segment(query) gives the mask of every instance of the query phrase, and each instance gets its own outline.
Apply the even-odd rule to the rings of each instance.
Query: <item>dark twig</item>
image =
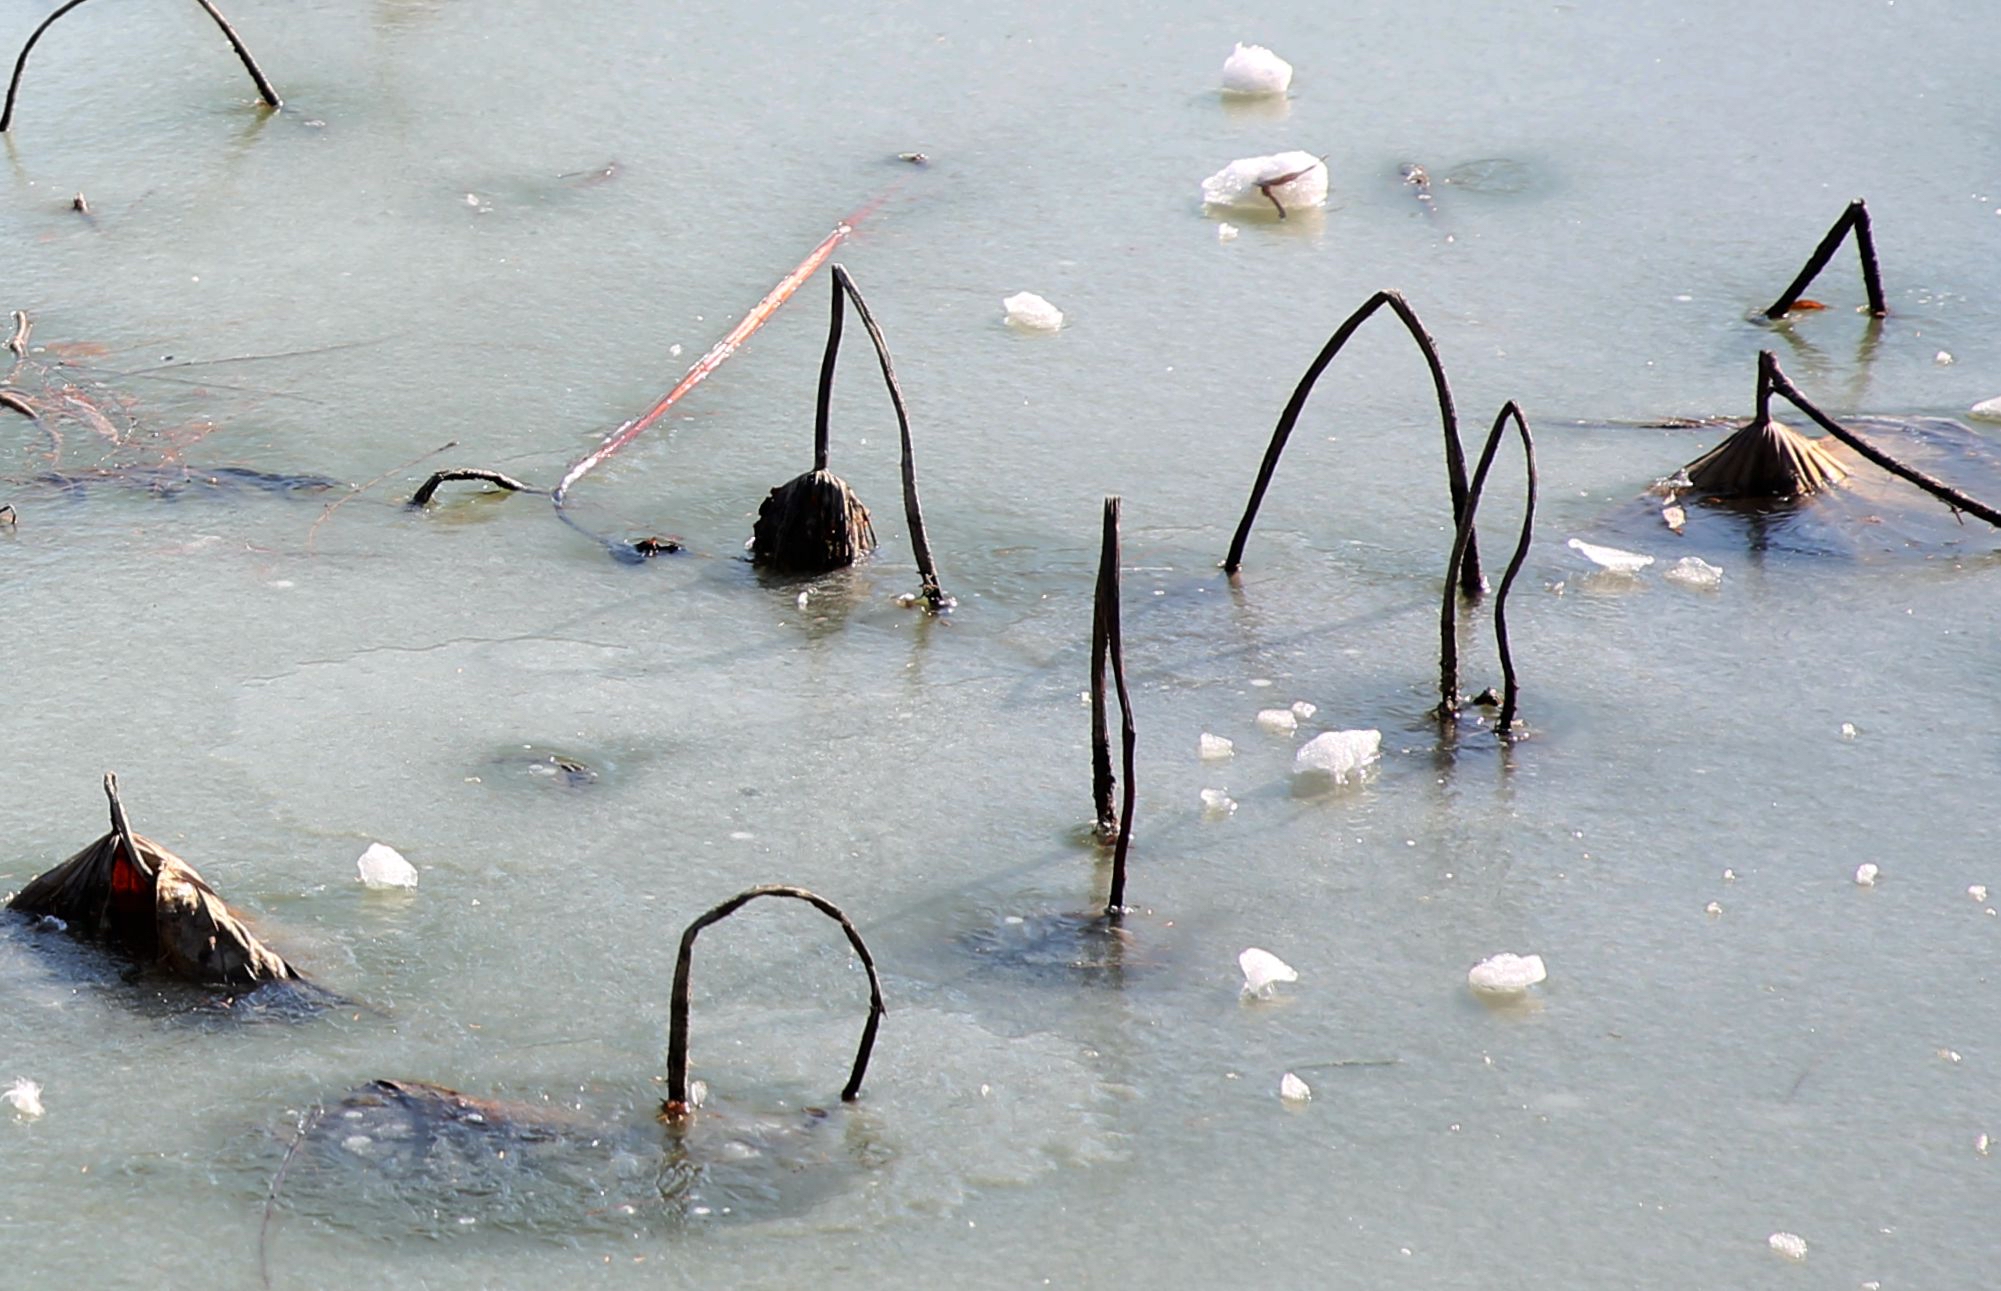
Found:
[[[1256,181],[1255,185],[1259,190],[1274,206],[1280,219],[1287,219],[1288,213],[1274,190],[1278,187],[1296,180],[1311,172],[1316,167],[1324,164],[1324,159],[1318,159],[1307,166],[1277,177]]]
[[[831,294],[829,327],[820,370],[815,409],[814,472],[826,472],[829,468],[830,410],[836,366],[844,322],[844,301],[840,283],[835,281]]]
[[[153,869],[140,853],[119,797],[115,773],[107,772],[104,777],[104,787],[109,803],[111,823],[135,869],[143,877],[149,879],[154,877]]]
[[[231,25],[209,0],[196,0],[221,30],[256,85],[260,96],[267,105],[274,109],[282,107],[282,101]],[[68,0],[37,27],[20,52],[8,88],[4,109],[0,109],[0,133],[6,132],[11,126],[19,85],[30,53],[45,31],[57,20],[85,1]]]
[[[1763,312],[1767,319],[1777,319],[1785,315],[1799,300],[1808,286],[1826,266],[1850,231],[1854,232],[1871,316],[1881,317],[1887,314],[1869,216],[1863,199],[1855,199],[1832,225],[1799,274],[1777,300]]]
[[[768,895],[803,900],[839,923],[866,970],[870,992],[870,1010],[848,1081],[841,1094],[842,1101],[852,1101],[858,1096],[882,1016],[886,1012],[879,976],[871,953],[848,917],[830,902],[805,889],[787,885],[765,885],[747,889],[698,917],[684,932],[680,942],[672,990],[668,1066],[668,1094],[660,1114],[670,1122],[687,1120],[692,1111],[688,1103],[687,1059],[690,977],[694,940],[702,929],[729,916],[751,901]]]
[[[39,419],[39,413],[35,405],[26,398],[10,390],[0,389],[0,407],[6,407],[31,418]]]
[[[850,297],[873,344],[899,425],[902,479],[906,519],[921,580],[921,592],[932,611],[943,609],[950,599],[943,593],[921,512],[914,466],[914,450],[906,404],[883,336],[866,302],[844,267],[837,263],[831,267],[836,284]]]
[[[1318,378],[1353,334],[1379,308],[1387,304],[1410,333],[1425,358],[1433,380],[1440,411],[1455,527],[1464,516],[1467,490],[1464,453],[1458,431],[1456,411],[1436,345],[1403,297],[1394,291],[1379,291],[1358,308],[1335,332],[1307,370],[1284,409],[1269,444],[1245,510],[1222,567],[1233,576],[1240,570],[1243,552],[1259,508],[1290,435]],[[1476,537],[1470,533],[1460,570],[1460,586],[1467,596],[1478,596],[1483,589]]]
[[[1111,761],[1106,694],[1106,670],[1109,653],[1108,601],[1115,596],[1108,579],[1108,569],[1114,569],[1117,557],[1112,534],[1107,530],[1093,600],[1090,684],[1092,761],[1092,791],[1096,832],[1100,840],[1109,841],[1118,836],[1119,818],[1114,800],[1115,778]]]
[[[29,317],[25,311],[16,310],[12,312],[13,330],[6,344],[6,348],[13,352],[17,358],[25,357],[27,343],[32,327]]]
[[[1767,407],[1770,392],[1780,394],[1829,434],[1875,465],[1913,484],[1958,512],[1971,514],[1997,528],[2001,528],[2001,511],[1925,473],[1903,464],[1821,412],[1780,370],[1772,351],[1760,351],[1760,413]]]
[[[1516,403],[1511,400],[1499,410],[1472,477],[1466,510],[1459,524],[1447,569],[1441,614],[1440,717],[1450,721],[1459,708],[1457,645],[1457,598],[1455,584],[1461,559],[1470,542],[1474,516],[1482,496],[1486,479],[1507,424],[1511,419],[1517,428],[1525,459],[1526,487],[1525,511],[1518,543],[1495,596],[1494,619],[1496,642],[1504,678],[1504,694],[1496,729],[1505,738],[1512,729],[1518,701],[1518,684],[1507,633],[1505,607],[1508,594],[1531,545],[1538,481],[1531,431]]]
[[[302,1115],[296,1132],[290,1142],[267,1191],[258,1238],[258,1259],[261,1283],[268,1290],[271,1284],[268,1260],[268,1235],[278,1195],[293,1158],[304,1139],[317,1124],[324,1114],[324,1106],[315,1106],[310,1112]]]
[[[1133,832],[1132,820],[1136,799],[1134,776],[1136,734],[1123,663],[1119,568],[1120,554],[1119,527],[1121,503],[1117,496],[1105,499],[1097,615],[1108,654],[1121,713],[1122,769],[1124,781],[1120,811],[1115,823],[1117,834],[1110,891],[1105,911],[1106,918],[1115,923],[1124,915],[1128,852]]]
[[[411,497],[407,506],[413,509],[425,507],[431,502],[436,492],[444,483],[456,481],[478,481],[492,484],[510,492],[525,492],[538,495],[546,495],[547,491],[528,484],[497,471],[479,468],[454,468],[436,472],[425,481]]]

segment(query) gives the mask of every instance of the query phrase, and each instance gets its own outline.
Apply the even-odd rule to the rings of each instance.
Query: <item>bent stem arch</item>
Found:
[[[1124,669],[1120,613],[1119,536],[1121,501],[1117,496],[1105,498],[1100,566],[1095,595],[1092,660],[1094,799],[1097,806],[1101,836],[1116,834],[1112,879],[1105,912],[1107,919],[1117,921],[1124,913],[1126,873],[1136,795],[1134,776],[1136,734]],[[1121,714],[1123,792],[1119,812],[1113,816],[1103,671],[1109,658]]]
[[[196,0],[222,32],[253,81],[263,102],[273,109],[282,108],[282,101],[232,26],[209,0]],[[11,126],[19,87],[30,53],[42,36],[54,22],[82,4],[85,0],[68,0],[44,20],[34,31],[21,49],[10,80],[4,106],[0,111],[0,133],[6,132]]]
[[[1466,507],[1458,528],[1446,574],[1441,614],[1440,717],[1448,721],[1458,712],[1457,603],[1454,585],[1463,555],[1470,549],[1474,516],[1500,442],[1509,421],[1514,422],[1524,454],[1526,481],[1525,512],[1518,542],[1496,594],[1493,614],[1496,642],[1504,679],[1504,694],[1496,729],[1505,739],[1513,727],[1518,702],[1518,683],[1507,632],[1505,609],[1509,592],[1531,545],[1538,481],[1531,431],[1517,404],[1511,400],[1498,412],[1475,469]]]
[[[668,1122],[686,1120],[692,1113],[688,1103],[687,1058],[691,961],[695,940],[701,930],[730,916],[749,902],[762,897],[783,897],[804,901],[839,923],[867,973],[870,991],[869,1013],[847,1084],[841,1092],[842,1101],[852,1101],[858,1096],[879,1027],[880,1018],[886,1012],[879,976],[871,953],[848,917],[836,905],[805,889],[787,885],[763,885],[743,891],[700,916],[687,927],[680,942],[672,990],[668,1069],[668,1094],[660,1113]]]
[[[1386,304],[1409,332],[1424,357],[1433,381],[1440,412],[1455,528],[1465,514],[1467,491],[1464,451],[1459,435],[1453,399],[1435,343],[1404,298],[1397,292],[1385,290],[1375,293],[1334,332],[1297,385],[1275,428],[1245,510],[1222,567],[1228,574],[1237,574],[1255,517],[1292,431],[1318,378],[1359,327]],[[1463,589],[1467,596],[1477,597],[1483,588],[1476,540],[1470,535],[1460,570]]]
[[[841,333],[841,298],[844,293],[853,304],[872,342],[898,423],[900,439],[900,465],[906,520],[921,581],[921,593],[928,607],[935,612],[943,608],[948,598],[943,594],[921,512],[914,465],[914,452],[907,408],[884,337],[860,291],[842,264],[836,263],[831,267],[836,286],[827,352],[824,359],[816,421],[815,470],[827,469],[827,407],[832,383],[833,361]]]
[[[1775,302],[1764,311],[1764,317],[1775,320],[1784,316],[1799,300],[1808,286],[1826,266],[1850,231],[1854,232],[1870,314],[1879,318],[1887,314],[1869,216],[1865,202],[1858,198],[1852,202],[1829,229],[1797,277]]]
[[[1766,416],[1771,393],[1779,394],[1826,432],[1872,463],[1918,487],[1955,511],[1969,513],[1997,528],[2001,528],[2001,511],[1925,473],[1905,465],[1826,415],[1814,405],[1782,371],[1772,351],[1760,351],[1757,409],[1761,418]]]
[[[455,481],[477,481],[492,484],[508,492],[523,492],[546,496],[546,491],[497,471],[483,468],[451,468],[436,472],[427,479],[412,496],[407,505],[413,509],[427,506],[443,483]]]

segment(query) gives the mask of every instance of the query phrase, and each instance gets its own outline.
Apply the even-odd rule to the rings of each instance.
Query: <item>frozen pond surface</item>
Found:
[[[1931,467],[2001,494],[1968,406],[2001,392],[2001,226],[1990,66],[2001,10],[1922,3],[1601,5],[1117,6],[1011,13],[988,6],[553,5],[231,3],[230,15],[288,101],[269,116],[195,5],[84,5],[37,47],[4,157],[5,300],[36,321],[26,379],[60,359],[129,426],[132,459],[340,481],[340,489],[57,487],[33,423],[0,408],[8,746],[0,807],[0,891],[11,891],[103,832],[98,775],[116,768],[136,827],[186,857],[298,965],[361,1004],[313,1022],[230,1025],[13,919],[0,930],[0,1083],[40,1081],[44,1116],[0,1115],[0,1237],[10,1285],[256,1285],[262,1200],[301,1116],[373,1078],[432,1081],[605,1128],[545,1162],[369,1174],[362,1146],[301,1149],[267,1237],[276,1287],[824,1286],[1985,1287],[1998,1162],[1975,1149],[2001,1122],[1995,892],[1997,535],[1884,489],[1776,533],[1699,507],[1678,539],[1635,499],[1720,434],[1644,423],[1748,412],[1759,348],[1836,413],[1957,419]],[[807,465],[828,279],[819,276],[720,372],[574,494],[595,528],[679,536],[688,553],[625,567],[555,521],[544,500],[454,495],[424,516],[397,505],[435,465],[485,464],[542,484],[664,390],[836,221],[900,183],[838,255],[871,298],[910,399],[931,538],[959,609],[941,622],[894,604],[917,584],[896,493],[896,429],[865,352],[848,352],[835,402],[833,465],[875,509],[881,556],[811,585],[760,578],[739,558],[758,500]],[[1545,508],[1510,614],[1531,737],[1505,752],[1473,724],[1449,747],[1432,724],[1438,586],[1450,538],[1425,368],[1387,317],[1365,327],[1308,405],[1233,588],[1217,570],[1276,414],[1327,333],[1379,287],[1402,290],[1438,340],[1471,434],[1514,397],[1536,427]],[[657,1105],[677,934],[696,913],[763,881],[810,886],[853,914],[883,967],[890,1010],[862,1101],[836,1103],[866,992],[846,945],[811,911],[758,907],[705,935],[695,969],[694,1068],[745,1128],[714,1132],[728,1170],[667,1186]],[[1128,937],[1072,968],[1063,919],[1104,899],[1090,816],[1085,685],[1100,498],[1124,496],[1125,633],[1141,748]],[[1810,293],[1831,307],[1776,328],[1748,323],[1853,196],[1870,200],[1892,315],[1872,328],[1847,255]],[[1326,210],[1205,215],[1199,182],[1237,157],[1326,155]],[[1377,728],[1383,754],[1355,784],[1301,784],[1292,762],[1314,734]],[[1217,77],[1236,40],[1266,44],[1298,69],[1288,99],[1225,102]],[[1512,1004],[1474,996],[1466,972],[1499,951],[1543,956],[1549,979]],[[1496,572],[1519,514],[1519,467],[1504,457],[1481,518]],[[363,891],[354,859],[381,840],[418,866],[414,891]],[[1299,970],[1270,1000],[1243,1000],[1237,954],[1256,945]],[[1054,335],[1007,328],[1000,300],[1027,289],[1064,311]],[[1569,537],[1657,557],[1634,577],[1594,574]],[[1490,643],[1468,631],[1465,689],[1499,682]],[[8,54],[49,6],[12,0],[0,12]],[[65,422],[64,468],[104,455],[97,432]],[[1725,570],[1713,591],[1665,579],[1685,554]],[[1290,735],[1254,720],[1299,700],[1317,707]],[[1429,207],[1399,177],[1413,162],[1433,176]],[[1781,1231],[1806,1239],[1804,1266],[1767,1245]]]

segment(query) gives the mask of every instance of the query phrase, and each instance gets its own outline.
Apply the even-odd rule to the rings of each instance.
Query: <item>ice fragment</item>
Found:
[[[1260,729],[1276,734],[1293,734],[1297,728],[1297,718],[1290,709],[1266,709],[1258,712],[1255,721]]]
[[[1546,979],[1546,967],[1540,955],[1519,956],[1511,953],[1500,953],[1478,963],[1468,973],[1468,985],[1479,994],[1508,995],[1520,994]]]
[[[1360,771],[1380,759],[1381,731],[1368,729],[1327,732],[1313,738],[1296,752],[1294,766],[1294,774],[1319,774],[1330,776],[1336,784],[1345,784],[1352,778],[1359,778]]]
[[[1280,208],[1287,211],[1324,205],[1328,187],[1328,172],[1324,162],[1310,153],[1298,150],[1272,155],[1238,159],[1201,182],[1204,205],[1271,212]]]
[[[1002,303],[1006,312],[1005,320],[1008,324],[1026,330],[1052,332],[1061,329],[1064,319],[1062,312],[1045,299],[1033,293],[1024,291],[1005,298]]]
[[[1988,888],[1981,884],[1974,884],[1967,887],[1967,893],[1975,902],[1986,902],[1988,895]]]
[[[1654,563],[1654,557],[1584,542],[1580,539],[1571,538],[1567,545],[1601,568],[1622,573],[1633,573]]]
[[[1840,729],[1841,737],[1845,740],[1851,740],[1855,739],[1858,733],[1858,729],[1852,722],[1843,722]]]
[[[1705,906],[1705,914],[1713,918],[1719,916],[1723,913],[1723,909],[1718,902],[1712,901]]]
[[[1281,1099],[1288,1102],[1309,1102],[1312,1096],[1310,1086],[1292,1072],[1286,1072],[1282,1077],[1279,1090]]]
[[[1774,1232],[1768,1239],[1768,1244],[1771,1249],[1789,1260],[1800,1261],[1806,1259],[1807,1243],[1799,1235],[1788,1232]]]
[[[33,1119],[41,1117],[45,1110],[40,1097],[42,1088],[37,1082],[25,1078],[17,1078],[1,1097],[15,1109],[17,1116],[24,1119]]]
[[[1205,732],[1199,736],[1198,749],[1200,758],[1204,760],[1219,760],[1232,757],[1234,752],[1233,742],[1229,739]]]
[[[1969,411],[1969,415],[1979,418],[2001,420],[2001,397],[1995,397],[1976,403]]]
[[[1711,590],[1721,587],[1724,570],[1697,557],[1690,556],[1680,559],[1666,571],[1664,577],[1669,581],[1685,587],[1702,590]]]
[[[1874,886],[1880,873],[1879,867],[1873,863],[1865,863],[1857,867],[1854,876],[1854,881],[1858,885],[1867,887]]]
[[[1309,702],[1303,701],[1296,701],[1290,706],[1297,719],[1304,721],[1310,719],[1317,711],[1317,706]]]
[[[1246,96],[1281,95],[1288,90],[1293,73],[1292,65],[1263,46],[1238,43],[1222,68],[1222,87],[1225,93]]]
[[[1980,1133],[1975,1141],[1975,1152],[1982,1157],[1990,1155],[1990,1137],[1985,1133]]]
[[[1299,978],[1296,970],[1272,953],[1254,946],[1241,952],[1238,961],[1245,978],[1244,994],[1260,999],[1274,998],[1276,984],[1296,982]]]
[[[357,860],[357,868],[360,881],[371,889],[397,888],[414,888],[418,882],[417,871],[396,849],[380,843],[372,843]]]
[[[1206,816],[1228,816],[1236,810],[1238,804],[1225,791],[1218,789],[1204,788],[1199,792]]]
[[[1239,229],[1234,225],[1227,222],[1222,222],[1217,225],[1216,234],[1218,241],[1223,242],[1233,240],[1239,236]]]

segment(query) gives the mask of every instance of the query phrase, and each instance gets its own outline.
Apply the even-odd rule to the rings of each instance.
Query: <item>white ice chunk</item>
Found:
[[[1705,907],[1705,914],[1713,918],[1718,917],[1724,912],[1719,902],[1711,901]]]
[[[1295,982],[1299,979],[1296,970],[1272,953],[1254,946],[1241,952],[1238,961],[1245,978],[1243,993],[1261,999],[1273,998],[1277,984]]]
[[[1500,953],[1480,962],[1468,971],[1468,983],[1473,990],[1482,994],[1497,995],[1521,994],[1547,978],[1546,967],[1540,955],[1519,956],[1511,953]]]
[[[42,1117],[45,1110],[41,1100],[42,1087],[34,1081],[26,1078],[17,1078],[1,1097],[13,1107],[20,1118],[31,1119]]]
[[[1997,420],[2001,420],[2001,397],[1995,397],[1976,403],[1969,411],[1969,415],[1979,418]]]
[[[1234,225],[1227,222],[1221,222],[1217,225],[1216,234],[1218,241],[1225,242],[1233,240],[1239,236],[1240,230]],[[2001,416],[2001,411],[1996,414]]]
[[[1854,882],[1858,885],[1867,887],[1874,886],[1880,873],[1879,867],[1873,863],[1865,863],[1857,867],[1854,876]]]
[[[1851,740],[1855,739],[1858,733],[1858,729],[1852,722],[1843,722],[1840,729],[1841,737],[1845,740]]]
[[[1047,300],[1036,294],[1024,291],[1004,298],[1005,320],[1008,324],[1026,330],[1052,332],[1061,329],[1064,319],[1063,313]]]
[[[1200,790],[1200,796],[1206,816],[1228,816],[1236,810],[1238,804],[1224,790],[1208,788]]]
[[[1309,702],[1303,701],[1296,701],[1291,706],[1291,710],[1300,721],[1309,720],[1317,711],[1317,706]]]
[[[1328,173],[1325,164],[1312,154],[1297,150],[1273,155],[1238,159],[1201,183],[1204,205],[1274,212],[1272,196],[1288,211],[1301,208],[1319,207],[1325,204],[1328,186]]]
[[[1237,43],[1222,69],[1222,87],[1225,93],[1250,96],[1283,94],[1288,90],[1293,73],[1292,65],[1263,46]]]
[[[1974,884],[1966,889],[1968,896],[1977,902],[1986,902],[1989,890],[1986,885]]]
[[[396,850],[384,844],[373,842],[357,860],[357,868],[360,881],[369,888],[414,888],[418,882],[418,875],[413,866]]]
[[[1935,353],[1934,360],[1935,364],[1942,366],[1951,366],[1955,361],[1954,356],[1948,351],[1940,350]]]
[[[1218,760],[1230,758],[1234,753],[1233,741],[1204,731],[1199,737],[1198,748],[1200,758],[1204,760]]]
[[[1711,590],[1721,587],[1724,574],[1722,569],[1697,557],[1690,556],[1682,558],[1666,570],[1664,576],[1669,581],[1692,589]]]
[[[1303,1080],[1291,1072],[1286,1072],[1282,1077],[1279,1090],[1281,1099],[1288,1102],[1308,1102],[1312,1096],[1310,1086]]]
[[[1990,1149],[1991,1145],[1989,1135],[1983,1132],[1975,1139],[1975,1149],[1977,1154],[1984,1157],[1990,1155]]]
[[[1297,728],[1297,718],[1290,709],[1265,709],[1258,712],[1255,719],[1257,727],[1270,733],[1291,735]]]
[[[1588,543],[1572,537],[1566,544],[1600,567],[1615,572],[1632,573],[1654,564],[1654,557]]]
[[[1294,774],[1319,774],[1330,776],[1336,784],[1344,784],[1380,758],[1382,736],[1379,729],[1329,731],[1315,737],[1300,748],[1295,755]]]
[[[1768,1239],[1768,1244],[1771,1249],[1789,1260],[1800,1261],[1805,1259],[1807,1254],[1807,1242],[1799,1235],[1788,1232],[1774,1232]]]

